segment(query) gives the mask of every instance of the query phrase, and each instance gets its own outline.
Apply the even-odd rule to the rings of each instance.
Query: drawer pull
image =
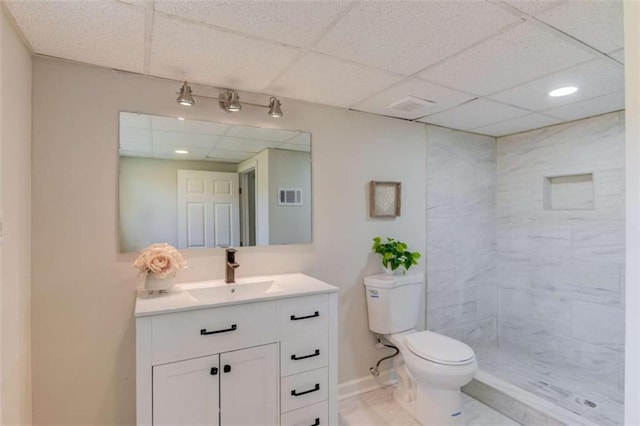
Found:
[[[320,355],[320,350],[318,349],[317,348],[313,354],[297,357],[295,354],[291,355],[291,360],[301,360],[310,358],[315,357]]]
[[[319,317],[319,311],[314,311],[316,312],[312,315],[305,316],[301,317],[296,317],[295,315],[291,315],[290,318],[291,321],[302,320],[312,318]]]
[[[237,324],[232,324],[230,328],[212,331],[208,331],[205,329],[201,329],[200,332],[201,335],[208,335],[222,333],[229,332],[237,330]]]
[[[316,418],[314,423],[311,425],[309,426],[319,426],[320,424],[320,418]]]
[[[314,392],[320,390],[320,384],[318,383],[316,384],[315,384],[314,388],[309,390],[298,393],[296,390],[292,390],[291,393],[292,396],[300,396]]]

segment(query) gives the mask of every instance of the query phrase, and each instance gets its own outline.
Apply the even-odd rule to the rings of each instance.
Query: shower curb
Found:
[[[537,426],[541,425],[556,426],[600,426],[581,416],[520,388],[491,374],[479,369],[471,382],[462,388],[463,392],[519,423],[525,426]]]

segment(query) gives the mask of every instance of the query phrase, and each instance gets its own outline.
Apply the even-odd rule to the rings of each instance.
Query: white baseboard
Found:
[[[391,370],[382,370],[377,377],[370,374],[364,377],[345,382],[338,385],[338,399],[341,400],[375,390],[396,383],[396,379],[395,376]]]

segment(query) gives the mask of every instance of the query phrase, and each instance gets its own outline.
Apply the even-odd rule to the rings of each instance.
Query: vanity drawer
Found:
[[[328,426],[328,402],[324,401],[307,407],[292,411],[281,416],[281,426]]]
[[[281,379],[281,407],[283,413],[295,410],[326,400],[328,397],[328,368],[323,368],[285,377]]]
[[[299,337],[327,332],[328,328],[328,297],[325,293],[320,295],[284,299],[280,301],[280,305],[278,310],[280,339],[283,340]]]
[[[328,358],[328,333],[321,333],[323,334],[312,335],[305,337],[281,342],[281,376],[287,376],[327,366]]]
[[[221,307],[154,316],[152,322],[152,363],[156,365],[186,359],[270,343],[277,341],[277,331],[276,302],[260,302],[255,303]]]

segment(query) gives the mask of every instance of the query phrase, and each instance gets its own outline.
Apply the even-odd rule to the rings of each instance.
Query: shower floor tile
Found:
[[[410,413],[393,399],[393,385],[340,401],[339,408],[339,426],[421,426]],[[519,424],[469,396],[462,394],[466,425],[472,426],[515,426]]]
[[[522,389],[546,399],[599,425],[622,425],[624,413],[624,395],[622,390],[610,385],[600,383],[584,377],[577,371],[568,371],[536,361],[525,354],[510,352],[494,347],[473,347],[480,369],[509,382]]]

